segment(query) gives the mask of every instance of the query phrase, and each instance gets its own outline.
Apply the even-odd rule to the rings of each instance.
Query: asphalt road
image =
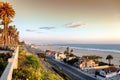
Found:
[[[56,60],[51,57],[47,56],[47,58],[46,58],[49,63],[54,66],[58,68],[68,75],[68,76],[72,78],[72,80],[97,80],[95,78],[88,75],[79,70],[78,69],[71,66],[62,62],[60,62]]]
[[[48,62],[52,65],[58,68],[65,73],[70,77],[71,77],[72,80],[97,80],[93,77],[89,76],[85,74],[81,71],[76,68],[73,67],[69,65],[62,62],[56,60],[49,56],[46,57],[47,62]],[[25,46],[22,47],[28,51],[28,52],[32,52],[32,50]]]
[[[22,47],[27,51],[31,53],[33,53],[33,51],[29,46],[23,45]]]

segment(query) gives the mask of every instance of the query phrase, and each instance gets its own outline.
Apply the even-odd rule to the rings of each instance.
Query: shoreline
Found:
[[[108,63],[108,61],[106,59],[107,55],[112,55],[113,57],[112,64],[116,65],[120,65],[120,61],[119,56],[120,58],[120,53],[115,52],[103,51],[93,50],[79,49],[74,48],[70,47],[70,49],[73,49],[73,54],[75,54],[77,56],[81,57],[87,55],[95,55],[103,57],[102,61]],[[45,51],[46,50],[50,50],[58,52],[62,52],[63,53],[65,51],[66,47],[62,46],[56,46],[52,45],[54,46],[50,45],[51,46],[47,45],[42,46],[44,45],[40,46],[37,46],[38,49]]]

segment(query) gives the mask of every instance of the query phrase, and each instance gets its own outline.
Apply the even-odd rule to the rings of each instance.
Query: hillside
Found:
[[[61,80],[62,78],[50,71],[47,71],[43,66],[40,60],[34,55],[30,53],[29,53],[26,51],[25,51],[21,46],[19,52],[18,65],[18,69],[15,69],[13,72],[13,79],[11,80]]]

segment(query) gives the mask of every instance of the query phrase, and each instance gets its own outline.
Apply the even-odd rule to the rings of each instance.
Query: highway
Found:
[[[96,78],[90,76],[84,73],[78,69],[67,64],[56,60],[51,57],[52,56],[47,56],[46,58],[47,62],[54,66],[58,68],[63,72],[65,73],[70,77],[71,77],[72,80],[96,80]],[[28,52],[32,52],[27,46],[23,46],[23,48],[27,50]]]
[[[56,60],[49,56],[46,57],[47,62],[48,62],[52,65],[58,68],[68,75],[68,76],[72,78],[72,80],[95,80],[97,79],[84,73],[76,68],[73,67],[67,64]]]

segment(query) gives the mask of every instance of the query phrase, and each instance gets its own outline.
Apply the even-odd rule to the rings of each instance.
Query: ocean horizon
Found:
[[[51,44],[55,46],[68,47],[78,49],[92,50],[101,51],[111,52],[120,53],[120,44]]]

